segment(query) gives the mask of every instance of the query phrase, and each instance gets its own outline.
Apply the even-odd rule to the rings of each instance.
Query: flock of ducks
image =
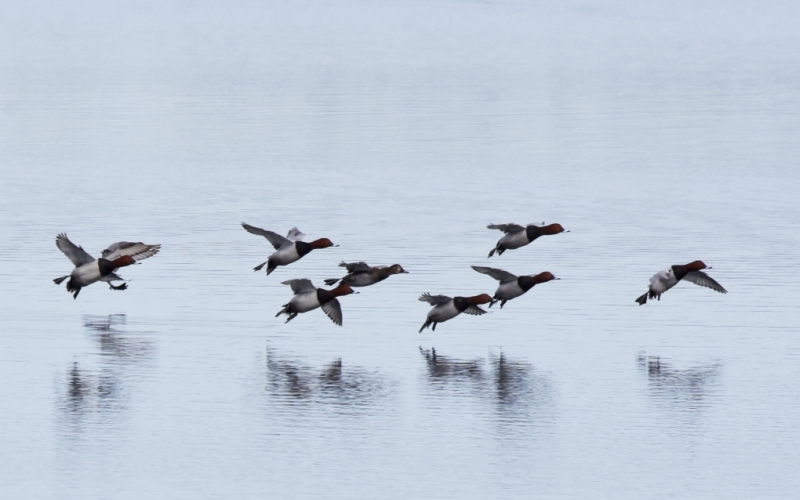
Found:
[[[329,290],[315,287],[309,279],[295,279],[281,282],[290,286],[294,295],[288,303],[284,304],[276,316],[287,315],[287,323],[300,314],[319,308],[337,325],[342,326],[342,312],[338,297],[356,293],[352,288],[370,286],[380,282],[392,275],[408,273],[400,264],[372,267],[364,262],[341,263],[348,273],[344,277],[324,280],[327,286],[339,285]],[[126,290],[126,283],[116,286],[111,282],[124,280],[115,273],[120,268],[135,264],[158,253],[161,245],[126,242],[116,242],[101,252],[101,257],[96,259],[68,239],[67,235],[62,233],[56,237],[56,246],[68,257],[75,267],[71,274],[54,279],[57,286],[67,279],[66,288],[76,298],[82,288],[97,282],[106,282],[112,290]],[[429,327],[435,331],[436,326],[461,314],[480,315],[487,313],[480,305],[488,304],[490,308],[499,301],[501,310],[506,302],[524,294],[536,285],[559,279],[548,271],[533,275],[517,276],[504,270],[490,267],[472,266],[474,270],[498,281],[499,285],[493,296],[482,294],[469,297],[422,294],[418,299],[433,306],[419,332]],[[336,246],[327,237],[308,242],[302,240],[306,236],[295,227],[284,237],[274,232],[242,223],[242,227],[248,232],[266,238],[276,251],[253,269],[257,272],[266,266],[266,275],[272,273],[277,267],[286,266],[299,260],[313,250]],[[653,275],[647,292],[636,299],[637,304],[644,305],[649,298],[659,300],[662,294],[683,280],[724,293],[728,293],[720,284],[701,270],[710,269],[700,260],[683,265],[673,265]],[[487,256],[502,255],[505,251],[524,247],[542,236],[568,232],[559,224],[540,225],[530,224],[523,226],[511,223],[486,226],[504,233]]]

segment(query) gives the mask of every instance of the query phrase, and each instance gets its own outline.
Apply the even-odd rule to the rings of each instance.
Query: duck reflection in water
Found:
[[[419,347],[420,352],[426,363],[426,377],[431,387],[438,391],[445,391],[457,394],[462,393],[465,386],[474,394],[493,403],[501,418],[515,419],[527,414],[531,408],[536,407],[540,412],[552,406],[551,384],[546,377],[538,373],[530,363],[510,359],[502,352],[498,355],[490,354],[488,359],[478,358],[471,360],[461,360],[437,354],[435,347],[428,350]]]
[[[118,328],[127,324],[125,315],[116,314],[105,316],[83,316],[83,326],[90,331],[91,338],[96,341],[98,351],[91,354],[99,354],[97,366],[92,369],[86,368],[86,365],[95,365],[90,361],[74,361],[66,376],[66,390],[60,406],[61,410],[69,417],[71,424],[78,424],[76,417],[96,413],[100,416],[114,414],[127,407],[127,393],[123,388],[130,385],[130,380],[140,377],[140,365],[152,358],[154,347],[151,341],[134,336]]]
[[[93,391],[93,387],[89,380],[87,375],[81,371],[77,362],[74,362],[72,369],[68,372],[67,389],[67,397],[63,409],[70,413],[74,413],[81,412],[85,407],[85,400],[90,396]]]
[[[76,360],[68,372],[67,377],[67,388],[65,397],[59,408],[69,417],[70,424],[78,424],[83,417],[94,412],[103,415],[115,414],[126,406],[122,394],[120,378],[115,374],[102,370],[98,373],[82,368]]]
[[[671,364],[657,356],[650,356],[640,353],[637,358],[639,368],[647,373],[650,392],[652,396],[661,401],[674,403],[689,409],[698,409],[704,406],[708,397],[717,387],[716,381],[721,368],[720,364],[703,365],[685,369],[674,369]]]
[[[106,357],[108,362],[116,364],[130,364],[146,360],[152,357],[154,347],[153,342],[138,335],[133,332],[127,332],[119,328],[126,325],[126,317],[123,313],[104,316],[97,316],[85,315],[83,321],[84,327],[93,332],[92,337],[97,341],[101,354]]]
[[[267,375],[267,392],[277,401],[287,405],[310,404],[331,404],[339,406],[358,407],[373,405],[388,392],[388,387],[381,375],[358,367],[346,366],[341,359],[337,359],[319,369],[314,369],[304,364],[296,358],[278,355],[273,349],[268,348],[266,357]]]

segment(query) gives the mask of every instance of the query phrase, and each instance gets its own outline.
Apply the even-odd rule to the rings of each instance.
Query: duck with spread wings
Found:
[[[652,276],[650,280],[650,286],[647,292],[639,297],[635,301],[640,305],[644,305],[648,299],[656,299],[660,301],[660,296],[665,292],[673,287],[682,280],[685,280],[700,286],[706,287],[721,293],[726,294],[728,291],[717,282],[701,270],[712,268],[706,266],[704,262],[698,260],[684,265],[674,265],[659,272]]]
[[[342,284],[331,290],[325,290],[314,286],[310,280],[306,279],[285,280],[282,284],[291,286],[292,292],[295,294],[289,302],[283,305],[283,309],[277,313],[276,317],[284,314],[288,316],[287,323],[300,314],[319,308],[338,326],[342,326],[342,313],[340,304],[336,297],[357,293],[348,285]]]
[[[490,251],[488,257],[492,257],[496,253],[501,256],[506,250],[519,248],[527,245],[541,236],[558,234],[564,232],[568,232],[561,225],[556,223],[547,225],[538,226],[534,224],[530,224],[523,226],[513,223],[506,224],[491,224],[486,227],[489,229],[498,229],[506,234],[498,240],[495,248]]]
[[[438,323],[444,322],[457,316],[462,313],[473,315],[482,315],[487,312],[478,306],[480,305],[492,302],[492,298],[486,294],[482,294],[470,297],[464,297],[458,296],[453,298],[442,295],[431,295],[427,292],[418,297],[420,301],[427,302],[434,307],[429,312],[425,322],[420,329],[419,332],[429,327],[434,331]]]
[[[517,276],[503,270],[494,268],[477,266],[470,266],[476,271],[489,276],[500,282],[500,284],[489,306],[490,308],[496,302],[500,301],[501,310],[507,301],[525,294],[529,290],[537,284],[559,279],[549,272],[540,273],[536,275],[522,276]]]
[[[276,251],[269,256],[268,260],[256,266],[253,270],[258,271],[266,265],[267,267],[266,272],[267,276],[279,266],[285,266],[297,261],[315,249],[320,249],[335,246],[328,238],[321,238],[308,243],[303,241],[305,235],[295,227],[290,230],[285,238],[279,234],[244,223],[242,223],[242,227],[251,234],[262,236],[268,240],[273,246]]]
[[[82,288],[99,281],[107,282],[112,290],[127,290],[127,283],[115,287],[111,282],[124,280],[114,272],[119,268],[135,264],[156,254],[160,250],[161,244],[150,245],[139,242],[115,242],[102,252],[101,257],[96,260],[81,247],[71,242],[65,233],[57,235],[56,242],[57,247],[68,257],[75,267],[70,275],[63,276],[53,280],[58,286],[69,277],[66,287],[68,292],[72,293],[75,299]]]
[[[372,285],[382,281],[394,274],[409,274],[401,265],[397,264],[389,266],[378,266],[372,267],[363,262],[349,263],[341,262],[338,266],[346,268],[348,274],[342,278],[332,279],[327,279],[324,281],[326,285],[331,286],[339,282],[355,287],[364,287]]]

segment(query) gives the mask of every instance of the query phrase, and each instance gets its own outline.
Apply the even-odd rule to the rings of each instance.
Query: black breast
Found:
[[[459,312],[462,312],[471,305],[468,299],[464,297],[455,297],[453,300],[454,305]]]
[[[317,289],[317,295],[320,305],[322,305],[334,299],[334,298],[331,293],[327,290],[325,290],[321,288]]]
[[[98,261],[98,265],[101,276],[106,276],[114,271],[115,268],[111,261],[101,257]]]
[[[300,241],[296,241],[298,242],[295,242],[296,249],[299,256],[302,257],[310,252],[312,249],[311,245],[308,243]]]
[[[522,276],[518,278],[518,284],[522,290],[526,292],[536,284],[530,276]]]
[[[675,276],[678,281],[682,280],[686,275],[688,272],[685,265],[673,265],[672,268],[673,272]]]
[[[535,226],[527,226],[526,229],[526,235],[530,242],[531,241],[532,241],[539,237],[542,233],[540,228]]]

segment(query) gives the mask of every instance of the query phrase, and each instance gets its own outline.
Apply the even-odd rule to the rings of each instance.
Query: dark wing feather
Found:
[[[471,315],[482,315],[486,313],[486,311],[476,305],[470,305],[470,306],[466,308],[463,312],[463,313]]]
[[[342,326],[342,313],[340,303],[336,298],[320,306],[325,313],[333,322],[339,326]]]
[[[108,260],[114,260],[123,256],[130,256],[137,262],[150,257],[158,253],[160,249],[161,244],[153,245],[148,245],[141,242],[118,242],[111,245],[102,252],[102,257]]]
[[[488,275],[493,278],[503,283],[517,280],[518,277],[506,271],[499,269],[487,267],[475,266],[471,266],[474,270],[480,273]]]
[[[290,245],[294,242],[276,233],[243,223],[242,226],[249,233],[265,237],[273,246],[277,250],[285,246]]]
[[[60,233],[56,239],[56,245],[70,260],[76,267],[86,264],[95,260],[92,256],[87,253],[82,247],[76,245],[70,241],[65,233]]]
[[[505,233],[517,232],[522,231],[525,229],[524,227],[514,223],[510,223],[506,224],[491,224],[486,227],[489,229],[495,229],[503,231]]]
[[[712,278],[706,274],[700,271],[689,271],[684,278],[684,279],[697,285],[710,288],[711,289],[724,294],[728,291],[722,287],[719,283]]]
[[[452,300],[452,298],[447,296],[441,295],[437,295],[433,296],[428,293],[423,293],[419,298],[420,301],[428,302],[431,305],[438,305],[446,303]]]
[[[290,285],[292,290],[294,294],[298,294],[312,291],[316,291],[316,288],[309,279],[295,279],[293,280],[288,280],[281,283],[285,285]]]
[[[367,263],[361,261],[354,263],[346,263],[344,262],[340,263],[340,267],[345,267],[349,273],[360,272],[370,272],[371,268]]]

